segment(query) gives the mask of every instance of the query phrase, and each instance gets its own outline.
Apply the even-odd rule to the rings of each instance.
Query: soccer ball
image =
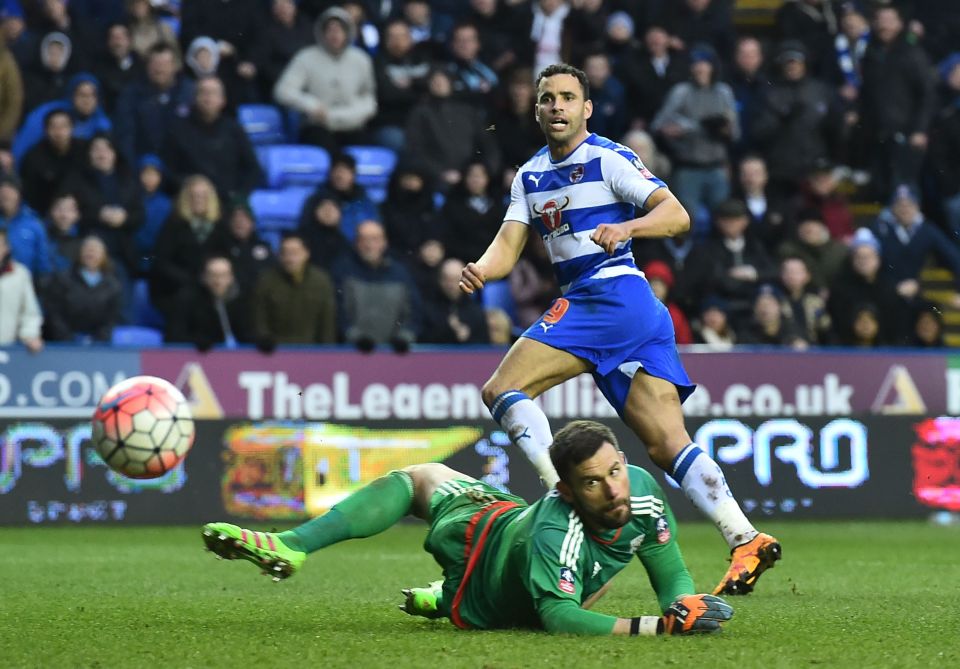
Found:
[[[189,405],[181,392],[169,382],[161,378],[149,376],[137,376],[125,380],[110,388],[99,401],[92,422],[92,443],[104,462],[114,470],[130,478],[157,478],[173,468],[184,458],[194,442],[195,428]]]

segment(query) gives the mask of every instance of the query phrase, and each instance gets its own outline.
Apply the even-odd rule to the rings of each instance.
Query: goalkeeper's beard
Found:
[[[612,508],[608,505],[604,510],[592,510],[588,508],[578,500],[574,500],[578,514],[585,525],[598,529],[619,529],[628,523],[631,517],[629,498],[615,504]]]

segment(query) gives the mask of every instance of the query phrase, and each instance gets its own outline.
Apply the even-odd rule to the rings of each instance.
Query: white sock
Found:
[[[549,448],[553,440],[549,422],[542,410],[525,394],[516,390],[510,390],[499,395],[490,407],[491,414],[509,436],[512,442],[520,448],[534,467],[544,483],[549,489],[553,488],[559,479],[549,455]]]
[[[671,465],[670,475],[680,485],[687,497],[700,511],[714,522],[727,542],[731,549],[753,539],[758,533],[743,513],[728,486],[719,465],[705,452],[692,442],[678,454]]]

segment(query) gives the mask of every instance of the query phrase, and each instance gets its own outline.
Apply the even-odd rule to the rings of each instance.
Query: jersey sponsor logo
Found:
[[[658,543],[663,544],[667,543],[671,538],[671,533],[668,521],[665,516],[662,516],[657,519],[655,526],[657,534],[657,539]]]
[[[641,175],[648,179],[652,179],[656,177],[644,166],[642,162],[639,158],[635,158],[632,162],[635,167],[637,168]]]
[[[569,175],[569,179],[571,183],[576,183],[580,182],[583,178],[585,170],[584,165],[580,164],[574,166]]]
[[[572,569],[568,567],[561,567],[559,574],[558,588],[562,591],[569,594],[574,594],[575,590],[575,578]]]
[[[632,552],[637,554],[640,550],[646,534],[642,533],[630,541],[629,545]]]
[[[534,183],[534,185],[538,187],[543,175],[536,176],[533,174],[527,174],[527,178],[532,182]]]
[[[534,213],[539,216],[545,227],[551,232],[559,228],[561,224],[562,214],[562,210],[568,206],[570,202],[570,198],[566,196],[559,198],[551,199],[544,203],[540,209],[535,203],[532,208]]]

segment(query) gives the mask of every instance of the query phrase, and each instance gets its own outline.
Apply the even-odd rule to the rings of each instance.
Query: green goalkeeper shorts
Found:
[[[431,553],[442,568],[444,577],[443,593],[438,609],[460,627],[456,607],[462,583],[470,576],[468,565],[472,553],[483,549],[480,538],[484,536],[486,525],[510,510],[527,507],[527,502],[521,498],[501,491],[481,481],[462,479],[454,479],[443,482],[432,495],[430,503],[431,522],[430,529],[424,543],[424,549]]]

